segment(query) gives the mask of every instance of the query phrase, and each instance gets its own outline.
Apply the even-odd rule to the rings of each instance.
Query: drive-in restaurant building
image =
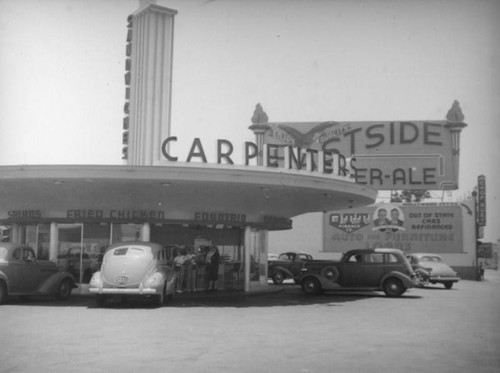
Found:
[[[269,231],[291,229],[291,217],[306,213],[342,210],[370,205],[376,200],[377,190],[410,189],[458,189],[459,143],[461,129],[466,126],[456,104],[444,121],[406,121],[271,123],[260,105],[256,105],[249,127],[256,139],[239,145],[222,138],[214,144],[204,144],[197,138],[181,139],[170,133],[170,118],[173,36],[175,10],[151,4],[141,8],[128,18],[125,79],[126,85],[125,118],[123,124],[123,165],[42,165],[0,166],[0,225],[10,227],[9,241],[24,243],[36,248],[39,257],[57,261],[58,256],[75,247],[80,248],[80,256],[97,257],[102,249],[111,243],[127,240],[151,241],[170,246],[198,247],[216,244],[224,259],[219,272],[219,287],[253,291],[267,288],[267,245]],[[191,149],[184,154],[175,153],[175,143],[181,143]],[[217,156],[210,160],[204,150],[211,146]],[[238,159],[233,155],[237,146],[244,159]]]

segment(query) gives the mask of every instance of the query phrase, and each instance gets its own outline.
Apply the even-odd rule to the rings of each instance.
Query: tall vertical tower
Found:
[[[170,135],[171,95],[174,19],[178,11],[152,4],[147,4],[128,18],[126,73],[125,75],[126,95],[123,141],[123,157],[128,165],[153,165],[156,161],[161,159],[161,141]]]

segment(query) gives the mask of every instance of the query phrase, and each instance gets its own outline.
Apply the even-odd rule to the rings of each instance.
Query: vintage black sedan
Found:
[[[299,281],[305,294],[317,294],[326,291],[365,290],[376,291],[383,290],[388,297],[398,297],[405,293],[407,289],[418,286],[419,282],[410,264],[401,250],[386,248],[379,248],[375,249],[368,249],[350,250],[343,255],[340,261],[313,260],[305,262],[301,270],[302,275]]]
[[[9,296],[21,296],[52,295],[61,300],[65,300],[70,296],[72,289],[76,287],[75,280],[73,276],[68,272],[58,270],[56,263],[48,260],[41,260],[37,259],[34,251],[31,247],[24,246],[19,244],[0,242],[0,304],[4,304]]]

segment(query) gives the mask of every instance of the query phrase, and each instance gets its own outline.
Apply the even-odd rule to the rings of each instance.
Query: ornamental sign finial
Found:
[[[266,113],[264,111],[260,103],[257,104],[252,117],[251,120],[253,124],[263,124],[268,123],[268,117]]]
[[[464,118],[459,102],[456,99],[453,103],[446,116],[446,119],[451,122],[463,122]]]

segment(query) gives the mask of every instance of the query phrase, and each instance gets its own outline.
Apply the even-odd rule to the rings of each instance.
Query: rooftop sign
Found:
[[[262,134],[265,146],[271,144],[282,148],[291,147],[332,154],[341,154],[352,160],[353,172],[349,175],[357,183],[366,185],[379,190],[416,189],[437,190],[458,188],[459,142],[461,129],[467,125],[460,120],[464,118],[456,101],[445,121],[389,121],[337,122],[333,121],[321,122],[271,122],[256,124],[250,127],[257,135]],[[281,162],[286,162],[286,151],[280,151]]]

